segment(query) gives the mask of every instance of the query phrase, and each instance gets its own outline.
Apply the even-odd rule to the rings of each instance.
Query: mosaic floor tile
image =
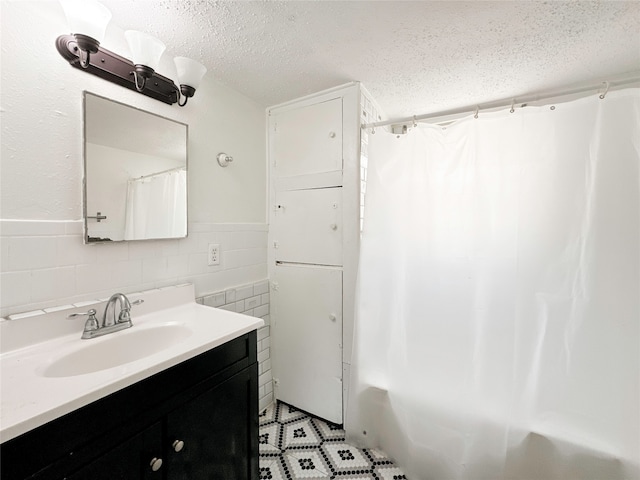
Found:
[[[300,410],[294,407],[283,402],[278,402],[276,408],[276,420],[281,423],[285,423],[291,421],[303,418],[308,418],[306,414]]]
[[[268,473],[272,476],[274,480],[278,479],[293,480],[301,479],[318,480],[328,480],[331,478],[316,467],[313,458],[304,457],[300,459],[289,455],[282,454],[278,459],[268,465]]]
[[[283,425],[280,436],[281,442],[278,446],[283,450],[295,447],[311,446],[314,447],[319,445],[322,443],[322,439],[316,432],[310,418],[305,417]]]
[[[277,458],[267,459],[261,456],[260,460],[259,473],[259,480],[279,480],[283,479],[280,473],[279,469],[275,464],[279,461],[279,457]]]
[[[389,459],[384,452],[381,451],[377,449],[363,449],[363,451],[372,461],[376,462],[385,461],[389,461]]]
[[[280,438],[280,431],[282,427],[279,423],[273,423],[269,424],[263,425],[259,427],[259,444],[260,454],[278,454],[282,452],[278,446]]]
[[[365,473],[351,473],[337,474],[329,478],[332,480],[334,479],[339,480],[346,480],[344,479],[353,480],[378,480],[379,477],[375,476],[374,472],[368,471],[363,472]]]
[[[392,465],[388,466],[377,466],[373,469],[376,472],[377,476],[380,480],[403,480],[407,479],[403,472],[398,468]]]
[[[358,449],[344,442],[342,443],[325,443],[321,447],[326,454],[332,466],[332,470],[334,474],[339,473],[368,471],[372,470],[373,465],[369,459]]]
[[[328,440],[345,441],[345,433],[341,426],[333,424],[317,418],[312,418],[311,420],[319,434],[321,435],[324,440]]]
[[[262,425],[276,421],[276,409],[275,404],[272,403],[263,411],[259,415],[259,424]]]
[[[375,449],[359,449],[346,443],[344,431],[342,427],[310,415],[286,403],[279,402],[260,413],[260,480],[295,480],[299,479],[322,480],[344,479],[353,480],[403,480],[407,478],[382,451]]]
[[[325,461],[319,451],[315,450],[289,451],[283,457],[287,463],[291,472],[295,475],[293,478],[329,478],[330,471],[329,466]]]

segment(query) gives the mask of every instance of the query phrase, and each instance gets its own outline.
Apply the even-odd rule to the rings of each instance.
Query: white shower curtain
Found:
[[[378,445],[401,464],[410,479],[519,479],[528,480],[575,479],[614,480],[640,477],[640,89],[609,92],[604,101],[595,96],[547,107],[533,107],[469,117],[447,127],[421,126],[398,138],[381,130],[369,136],[369,167],[357,297],[356,327],[346,428],[349,438],[369,446]]]
[[[187,179],[186,169],[177,169],[150,176],[129,180],[128,185],[125,222],[124,240],[154,239],[182,237],[187,235],[187,195],[186,191]]]

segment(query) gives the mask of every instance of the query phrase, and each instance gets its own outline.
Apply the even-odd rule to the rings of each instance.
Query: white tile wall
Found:
[[[239,286],[222,291],[209,294],[197,298],[198,303],[227,310],[233,311],[264,319],[265,326],[257,331],[257,354],[259,365],[259,406],[260,412],[273,402],[273,392],[270,353],[270,319],[269,315],[270,301],[268,280],[263,280],[259,282]]]
[[[0,317],[12,314],[107,297],[118,291],[127,293],[189,282],[194,284],[197,297],[209,292],[224,291],[231,286],[253,284],[267,277],[267,224],[233,224],[189,223],[189,236],[185,239],[84,245],[82,241],[82,221],[42,221],[0,220]],[[208,243],[218,243],[221,248],[221,263],[216,266],[207,266],[206,253]],[[242,290],[237,300],[244,300],[266,292],[263,284],[256,293]]]

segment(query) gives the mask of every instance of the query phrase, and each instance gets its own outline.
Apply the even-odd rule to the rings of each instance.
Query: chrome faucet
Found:
[[[97,321],[95,309],[91,309],[87,312],[70,314],[67,318],[72,318],[85,315],[89,317],[86,321],[81,339],[91,339],[131,327],[132,325],[130,314],[130,310],[133,305],[141,304],[145,301],[141,299],[131,302],[123,293],[116,293],[110,297],[105,307],[101,323]],[[116,315],[116,304],[120,303],[120,310]]]
[[[102,327],[109,327],[121,323],[131,323],[130,316],[131,303],[125,295],[121,293],[116,293],[109,299],[105,307],[102,320]],[[120,311],[116,319],[116,311],[115,307],[118,302],[120,303]],[[108,314],[111,310],[111,315]]]

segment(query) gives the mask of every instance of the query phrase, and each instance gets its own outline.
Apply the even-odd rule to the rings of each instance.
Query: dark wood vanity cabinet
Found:
[[[251,440],[257,437],[257,432],[247,428],[251,422],[247,401],[251,396],[251,383],[257,385],[257,379],[245,371],[232,377],[219,386],[208,391],[169,414],[166,421],[167,438],[171,448],[166,456],[168,476],[171,480],[206,479],[250,479],[246,461],[251,455]]]
[[[124,441],[111,450],[103,454],[89,464],[74,473],[62,477],[68,480],[121,480],[137,478],[148,480],[163,478],[162,466],[154,471],[151,467],[151,460],[157,461],[162,459],[160,452],[162,452],[162,423],[156,423],[128,440]]]
[[[0,461],[3,480],[41,479],[45,480],[154,480],[258,480],[258,392],[256,350],[256,335],[254,331],[166,370],[2,444]]]

